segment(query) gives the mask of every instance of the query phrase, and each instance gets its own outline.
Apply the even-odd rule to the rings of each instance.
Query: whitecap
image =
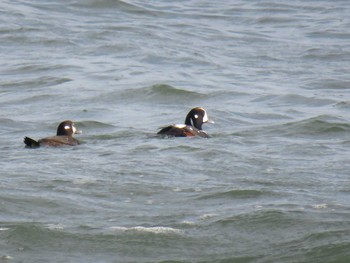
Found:
[[[63,230],[64,228],[65,227],[61,224],[47,224],[47,228],[51,230]]]
[[[318,209],[325,209],[329,206],[326,204],[316,204],[311,206],[313,207],[311,208]]]
[[[1,259],[6,260],[11,260],[14,258],[8,255],[5,255],[1,257]]]
[[[128,227],[112,226],[114,227],[110,227],[110,229],[118,231],[132,231],[145,232],[159,234],[164,234],[175,233],[177,234],[181,232],[181,230],[175,228],[169,227],[158,226],[152,227],[134,226],[136,227]]]

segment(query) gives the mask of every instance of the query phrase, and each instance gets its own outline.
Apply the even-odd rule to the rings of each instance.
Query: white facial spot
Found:
[[[203,121],[204,123],[209,121],[206,111],[204,111],[205,115],[204,113]]]
[[[71,128],[69,127],[71,126],[68,125],[64,126],[64,128],[65,130],[69,130]]]
[[[76,130],[75,126],[72,126],[73,132],[73,134],[75,134],[77,130]]]
[[[198,116],[197,113],[196,115],[195,113],[194,118],[196,118],[197,120]]]

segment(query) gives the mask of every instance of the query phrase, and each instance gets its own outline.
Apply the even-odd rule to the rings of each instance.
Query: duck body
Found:
[[[57,135],[55,136],[48,137],[38,140],[37,141],[31,138],[27,137],[24,138],[24,142],[27,148],[37,148],[43,146],[52,147],[71,146],[75,146],[79,144],[80,144],[78,140],[72,137],[74,136],[71,135],[78,133],[82,133],[79,131],[77,131],[72,121],[66,120],[68,121],[61,122],[58,127],[57,130]]]
[[[178,137],[185,137],[198,136],[206,138],[209,138],[209,135],[205,132],[203,130],[199,130],[192,126],[188,125],[178,124],[173,124],[175,125],[170,125],[166,127],[163,127],[157,134],[165,135],[169,136]]]
[[[55,147],[66,146],[75,146],[79,144],[80,144],[78,140],[70,136],[51,136],[53,137],[48,137],[41,139],[37,141],[31,138],[27,137],[24,138],[24,143],[25,143],[27,147],[33,148],[37,148],[41,146]]]
[[[203,123],[209,122],[209,120],[206,112],[203,108],[197,107],[191,110],[187,115],[185,120],[185,124],[177,124],[171,125],[161,128],[161,130],[156,134],[177,137],[186,137],[197,136],[205,138],[209,138],[209,136],[206,132],[202,130],[202,127]]]

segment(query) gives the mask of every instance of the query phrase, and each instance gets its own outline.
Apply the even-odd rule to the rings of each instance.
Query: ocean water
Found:
[[[61,262],[251,262],[256,263],[279,262],[310,262],[345,263],[350,262],[350,26],[350,2],[345,0],[325,1],[260,1],[206,1],[73,0],[53,1],[3,0],[0,4],[0,154],[0,263]],[[204,128],[211,138],[160,138],[154,135],[164,125],[183,122],[188,111],[195,106],[204,107],[215,124],[205,124]],[[84,133],[76,136],[83,143],[77,147],[24,149],[23,136],[37,139],[55,134],[58,123],[71,118]]]

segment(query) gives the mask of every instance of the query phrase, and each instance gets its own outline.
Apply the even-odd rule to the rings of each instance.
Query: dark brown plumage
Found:
[[[68,120],[65,121],[60,123],[57,129],[57,133],[56,136],[47,137],[39,140],[37,141],[27,137],[24,138],[24,142],[26,145],[26,147],[33,148],[37,148],[41,146],[57,147],[64,146],[74,146],[80,144],[78,140],[74,138],[73,139],[73,134],[80,133],[76,129],[73,122]]]
[[[210,137],[207,133],[202,130],[202,127],[203,123],[209,122],[209,120],[206,112],[203,108],[197,107],[191,110],[187,115],[185,120],[185,124],[176,124],[167,126],[162,128],[157,134],[169,136],[180,137],[198,136],[206,138]]]

